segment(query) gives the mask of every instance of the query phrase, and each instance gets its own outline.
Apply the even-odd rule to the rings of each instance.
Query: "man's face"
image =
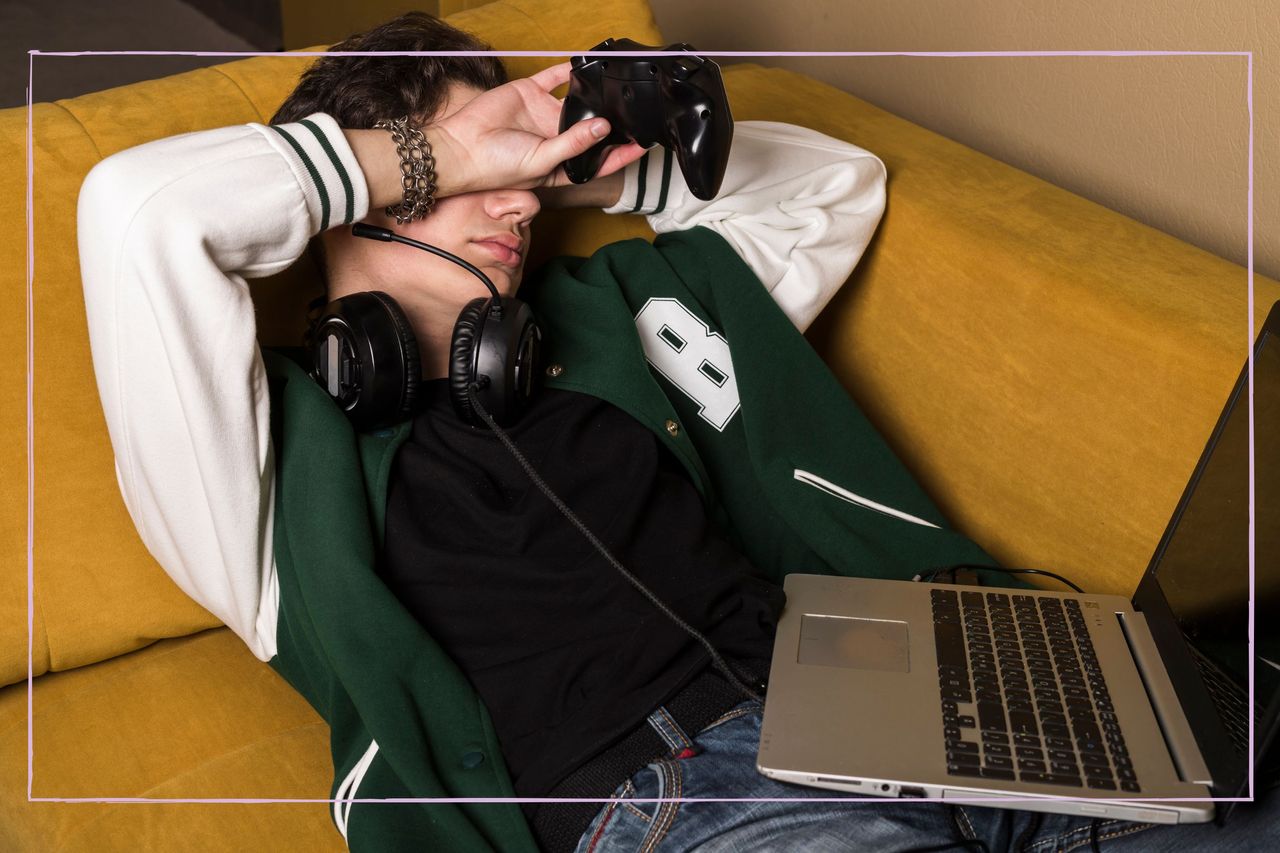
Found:
[[[365,221],[450,252],[473,264],[487,275],[502,295],[513,295],[520,284],[529,247],[531,222],[541,208],[533,191],[509,189],[475,192],[438,199],[431,213],[417,221],[399,225],[381,209],[371,211]],[[395,243],[384,243],[351,237],[348,233],[334,233],[326,248],[331,258],[330,299],[358,291],[382,290],[397,300],[420,336],[446,322],[450,327],[463,306],[471,299],[489,294],[481,281],[462,267],[425,251]],[[439,121],[481,94],[483,90],[453,83],[448,99],[433,120]]]

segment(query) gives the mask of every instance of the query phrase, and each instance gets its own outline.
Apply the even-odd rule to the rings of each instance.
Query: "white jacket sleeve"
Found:
[[[753,270],[788,317],[803,332],[849,276],[867,246],[885,208],[886,169],[878,158],[857,146],[802,127],[774,122],[745,121],[736,123],[731,152],[720,191],[711,202],[698,199],[688,189],[673,157],[659,147],[625,169],[622,198],[606,213],[643,213],[654,232],[661,233],[703,226],[718,232]]]
[[[81,269],[94,367],[124,501],[146,547],[181,588],[235,631],[262,661],[275,656],[278,598],[272,542],[274,479],[266,377],[255,335],[254,313],[246,280],[287,269],[320,230],[367,216],[367,188],[355,158],[333,119],[315,114],[302,122],[274,128],[246,125],[172,137],[121,152],[102,161],[89,173],[79,195],[78,228]]]

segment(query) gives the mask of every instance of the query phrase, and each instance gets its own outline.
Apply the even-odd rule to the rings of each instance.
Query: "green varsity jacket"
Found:
[[[702,495],[710,517],[763,575],[776,581],[793,571],[908,579],[923,570],[955,563],[995,563],[975,544],[946,526],[944,519],[740,257],[713,230],[697,229],[608,245],[589,258],[554,259],[526,284],[522,295],[532,304],[544,332],[548,385],[594,395],[617,406],[653,430],[679,460]],[[330,724],[334,771],[332,817],[353,851],[537,849],[518,804],[467,801],[515,797],[488,714],[462,672],[384,586],[377,575],[389,471],[410,424],[360,436],[301,367],[280,354],[266,353],[277,464],[275,539],[280,591],[277,655],[270,662]],[[449,800],[432,803],[382,802],[407,798]]]

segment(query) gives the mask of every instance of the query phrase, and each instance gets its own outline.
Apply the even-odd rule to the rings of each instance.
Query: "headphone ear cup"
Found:
[[[481,297],[471,300],[463,309],[455,324],[451,341],[449,365],[449,390],[451,402],[459,418],[469,425],[478,425],[480,421],[471,403],[469,386],[476,381],[476,351],[482,336],[484,324],[491,299]]]
[[[416,339],[406,314],[395,300],[384,292],[370,291],[386,310],[398,339],[404,360],[404,381],[402,401],[400,408],[401,414],[409,415],[417,408],[419,395],[419,385],[422,377],[420,355]]]
[[[345,413],[359,431],[391,424],[411,413],[418,400],[421,377],[421,362],[416,339],[406,316],[392,297],[382,292],[364,291],[345,296],[326,305],[308,331],[307,338],[313,361],[312,375]]]

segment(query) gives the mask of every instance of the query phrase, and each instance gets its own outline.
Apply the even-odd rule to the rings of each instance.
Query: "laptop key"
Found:
[[[1105,754],[1094,752],[1081,752],[1079,757],[1081,764],[1088,766],[1110,768],[1110,763]]]
[[[982,778],[993,779],[998,779],[1008,781],[1013,781],[1017,778],[1015,772],[1011,769],[988,767],[983,767],[980,774]]]
[[[1121,781],[1120,786],[1124,791],[1137,793],[1141,791],[1140,787],[1135,781]]]
[[[1069,785],[1075,787],[1079,787],[1082,785],[1081,781],[1078,777],[1067,774],[1058,774],[1042,772],[1025,772],[1020,774],[1019,781],[1047,784]]]
[[[993,755],[987,754],[984,758],[984,766],[1002,769],[1013,769],[1014,764],[1012,758],[1007,756]]]
[[[999,703],[978,701],[977,706],[980,728],[984,730],[1001,731],[1007,731],[1003,706]]]
[[[982,777],[982,770],[978,764],[958,764],[956,765],[948,764],[947,771],[949,775],[978,777]]]
[[[1037,772],[1042,773],[1046,772],[1046,763],[1040,760],[1030,759],[1018,759],[1018,770],[1026,772]]]
[[[1087,782],[1088,787],[1096,789],[1115,790],[1117,787],[1115,782],[1108,779],[1089,778]]]
[[[1036,719],[1034,714],[1028,711],[1022,710],[1014,710],[1011,706],[1009,714],[1009,720],[1010,730],[1017,734],[1021,733],[1030,734],[1038,734],[1039,731]]]

